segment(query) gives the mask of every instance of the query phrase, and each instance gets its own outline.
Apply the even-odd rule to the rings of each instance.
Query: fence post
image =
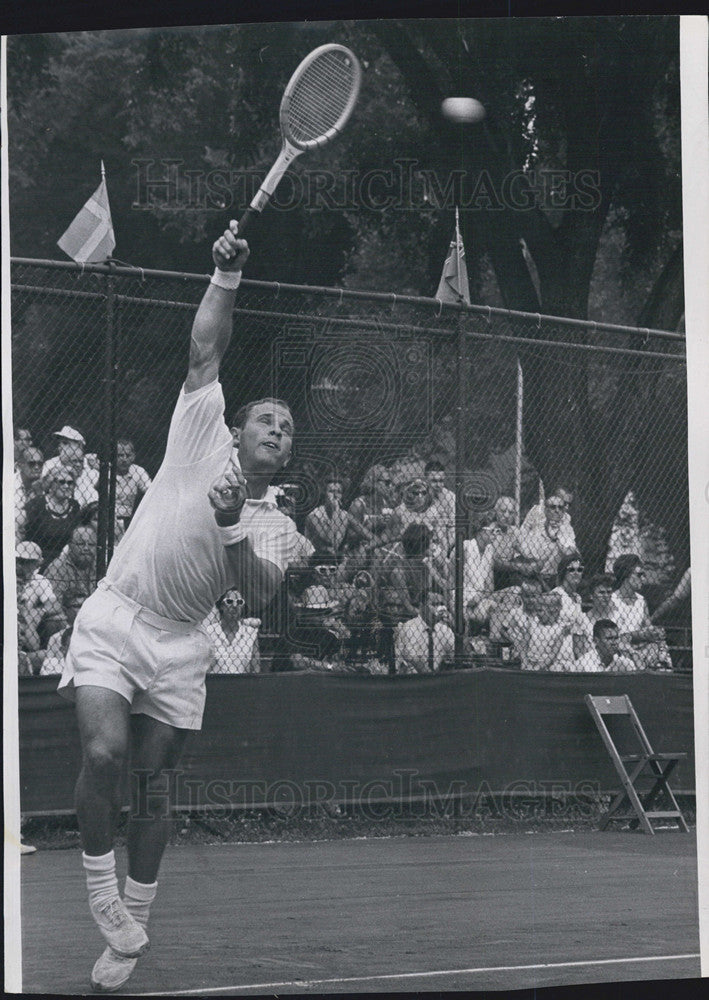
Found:
[[[518,355],[517,363],[516,421],[515,444],[515,509],[516,525],[520,526],[521,514],[522,455],[523,445],[523,405],[524,391],[523,372],[520,360]]]
[[[97,579],[101,579],[105,574],[113,549],[115,514],[115,388],[116,379],[115,364],[116,359],[115,338],[116,304],[114,265],[109,259],[108,263],[109,271],[106,280],[106,330],[104,360],[104,371],[102,380],[103,398],[103,425],[101,438],[98,494],[99,494],[97,541],[97,562],[96,567]]]
[[[455,518],[455,553],[454,558],[455,580],[454,629],[455,644],[454,649],[455,664],[462,667],[465,627],[463,589],[464,575],[464,546],[467,518],[463,499],[464,485],[465,434],[466,430],[465,413],[465,403],[467,387],[466,352],[466,338],[462,314],[457,317],[457,372],[456,395],[456,413]]]

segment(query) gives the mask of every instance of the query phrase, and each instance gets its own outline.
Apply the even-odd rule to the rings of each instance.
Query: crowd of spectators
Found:
[[[59,673],[75,616],[82,603],[96,587],[99,462],[95,454],[87,453],[85,437],[76,428],[65,425],[53,434],[56,441],[56,454],[46,459],[42,450],[36,446],[28,428],[17,428],[14,437],[15,456],[14,497],[19,660],[20,673],[28,675]],[[115,542],[122,536],[151,480],[146,471],[136,464],[133,443],[125,437],[117,442]]]
[[[333,478],[324,484],[322,505],[305,517],[302,530],[313,551],[303,553],[309,568],[292,574],[287,602],[293,665],[329,669],[356,669],[388,673],[433,672],[454,664],[455,550],[455,494],[445,486],[446,472],[441,464],[434,461],[397,482],[396,470],[377,465],[370,469],[349,508],[343,508],[343,483]],[[643,591],[644,569],[638,553],[622,553],[614,559],[611,573],[587,575],[572,522],[573,493],[561,483],[525,513],[520,525],[514,499],[499,496],[489,514],[479,517],[463,546],[464,659],[466,663],[501,661],[528,670],[557,672],[632,671],[673,669],[664,630],[651,622]],[[618,545],[617,531],[611,544]]]
[[[279,506],[297,523],[301,545],[274,606],[255,617],[237,590],[226,592],[203,624],[213,643],[213,673],[256,673],[266,661],[277,669],[344,669],[386,673],[431,673],[454,665],[456,503],[443,464],[434,460],[412,470],[402,462],[370,467],[349,506],[343,503],[348,483],[334,475],[323,482],[321,502],[301,517],[286,483],[277,488]],[[641,547],[634,495],[625,497],[611,534],[606,573],[587,575],[573,526],[573,493],[561,483],[520,518],[513,498],[500,495],[489,512],[476,518],[463,545],[464,662],[502,662],[526,670],[568,672],[673,669],[664,630],[652,621],[643,591],[646,577],[642,559],[630,546]],[[79,431],[67,425],[55,433],[57,454],[46,460],[27,429],[19,428],[15,436],[15,522],[20,673],[37,675],[60,672],[76,611],[96,586],[98,462]],[[131,440],[117,441],[115,538],[119,540],[152,480],[138,464]],[[687,596],[689,571],[653,617]]]

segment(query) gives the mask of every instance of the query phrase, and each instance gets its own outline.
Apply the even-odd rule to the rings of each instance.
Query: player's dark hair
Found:
[[[616,623],[609,619],[598,619],[593,626],[593,636],[594,640],[598,639],[602,633],[610,629],[617,629],[618,627]]]
[[[440,461],[436,460],[432,460],[427,462],[424,468],[424,473],[426,474],[432,471],[441,472],[445,472],[445,467]]]
[[[231,426],[241,429],[244,427],[251,413],[256,406],[267,403],[273,405],[277,405],[287,410],[292,416],[292,412],[288,403],[284,400],[272,397],[268,397],[248,402],[239,408],[234,415]]]

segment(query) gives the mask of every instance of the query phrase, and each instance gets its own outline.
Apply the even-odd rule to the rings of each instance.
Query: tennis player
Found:
[[[105,577],[84,604],[75,623],[59,691],[75,701],[82,748],[82,765],[76,788],[76,807],[82,842],[90,910],[108,945],[92,969],[92,989],[107,992],[122,987],[149,944],[146,927],[171,823],[166,811],[144,818],[150,810],[131,811],[127,834],[128,871],[123,898],[119,894],[113,848],[114,834],[123,799],[123,779],[129,754],[132,770],[157,778],[178,763],[188,733],[201,727],[210,645],[201,623],[222,593],[236,586],[254,610],[266,604],[276,592],[297,544],[295,524],[278,509],[271,479],[290,459],[293,434],[292,416],[286,403],[271,399],[248,403],[237,412],[231,431],[224,420],[224,397],[217,375],[230,339],[235,295],[249,251],[233,220],[211,250],[216,269],[197,312],[192,330],[188,373],[172,418],[163,463],[113,556]]]

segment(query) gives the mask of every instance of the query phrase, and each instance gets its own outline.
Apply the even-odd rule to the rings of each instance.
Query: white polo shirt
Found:
[[[181,390],[171,422],[163,463],[114,553],[105,578],[118,591],[157,614],[174,620],[202,622],[218,598],[236,582],[206,493],[235,457],[232,437],[224,419],[225,404],[221,384],[217,380],[191,393]],[[262,500],[247,499],[240,518],[257,556],[277,565],[283,574],[297,548],[296,525],[277,507],[275,491],[271,486]]]

